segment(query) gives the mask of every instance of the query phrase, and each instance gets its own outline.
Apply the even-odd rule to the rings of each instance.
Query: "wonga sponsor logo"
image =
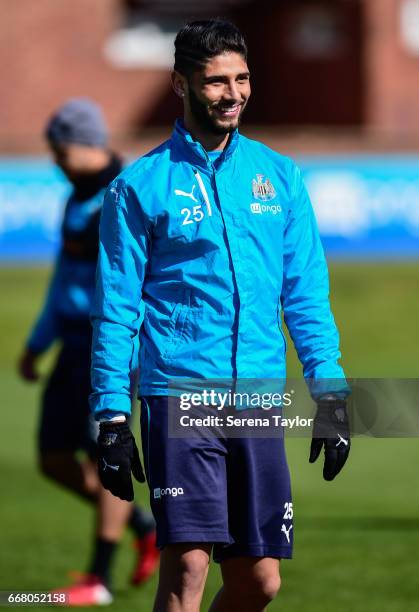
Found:
[[[274,204],[269,205],[267,204],[262,204],[258,202],[254,202],[250,204],[251,213],[258,214],[268,213],[276,215],[282,212],[282,208],[280,205]]]
[[[155,500],[156,499],[161,499],[161,497],[165,496],[169,496],[176,497],[179,495],[184,495],[184,492],[182,487],[169,487],[165,488],[154,488],[153,495]]]

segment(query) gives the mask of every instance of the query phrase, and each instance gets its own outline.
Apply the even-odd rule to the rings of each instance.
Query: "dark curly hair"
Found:
[[[235,52],[241,54],[246,61],[248,52],[244,37],[235,25],[227,21],[218,19],[205,20],[188,22],[178,33],[175,40],[175,59],[174,70],[189,78],[193,72],[201,69],[210,58],[225,52]]]

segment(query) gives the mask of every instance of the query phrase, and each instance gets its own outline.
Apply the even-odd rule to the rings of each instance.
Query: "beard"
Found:
[[[191,112],[198,124],[207,131],[215,135],[225,135],[231,133],[239,126],[244,109],[246,104],[244,103],[241,108],[239,115],[234,123],[224,125],[218,122],[216,118],[211,116],[211,115],[206,104],[200,101],[194,92],[190,84],[189,83],[188,92],[188,99]],[[223,106],[227,106],[224,103]]]

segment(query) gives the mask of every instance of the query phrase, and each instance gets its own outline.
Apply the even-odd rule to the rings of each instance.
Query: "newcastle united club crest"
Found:
[[[276,196],[276,192],[274,187],[268,176],[264,182],[263,180],[264,176],[263,174],[257,174],[255,179],[252,180],[252,191],[254,198],[258,199],[262,201],[267,201],[272,200]]]

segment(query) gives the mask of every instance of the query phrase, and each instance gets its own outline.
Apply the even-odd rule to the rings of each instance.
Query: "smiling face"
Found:
[[[205,133],[209,135],[225,136],[237,128],[251,92],[248,66],[243,56],[235,52],[226,52],[211,58],[200,71],[195,71],[189,79],[178,73],[174,73],[173,82],[175,90],[184,100],[185,110],[185,124],[192,132]]]

